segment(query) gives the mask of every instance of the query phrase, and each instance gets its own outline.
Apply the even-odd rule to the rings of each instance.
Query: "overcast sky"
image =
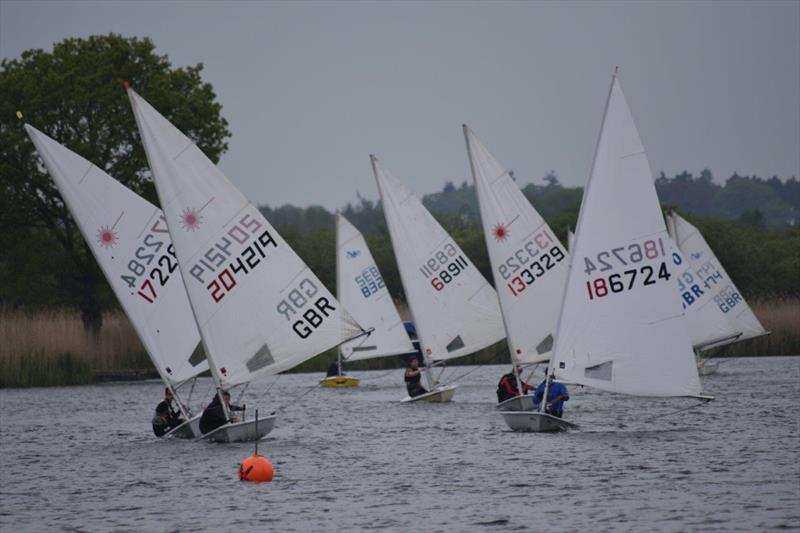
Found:
[[[220,166],[255,204],[341,207],[359,193],[372,200],[378,197],[367,154],[376,153],[393,173],[420,195],[442,189],[444,182],[471,179],[460,125],[466,122],[503,164],[515,170],[520,183],[537,182],[552,168],[566,185],[583,185],[587,178],[613,65],[620,65],[620,78],[655,174],[710,168],[720,183],[733,173],[800,177],[800,2],[486,2],[389,3],[383,2],[49,2],[0,0],[0,57],[15,58],[28,48],[51,49],[53,43],[69,37],[116,32],[128,36],[149,36],[176,67],[204,62],[204,78],[214,86],[233,135]]]

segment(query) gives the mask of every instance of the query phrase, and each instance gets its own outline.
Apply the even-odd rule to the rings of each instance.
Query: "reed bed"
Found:
[[[152,364],[127,317],[121,313],[109,313],[104,316],[103,325],[98,335],[92,337],[85,333],[79,312],[66,310],[45,311],[30,313],[0,309],[0,387],[41,386],[91,383],[98,372],[146,368],[152,368]]]
[[[800,299],[794,298],[782,298],[784,299],[758,300],[751,302],[751,308],[759,319],[766,330],[772,332],[766,336],[733,344],[727,347],[720,348],[714,355],[723,356],[789,355],[800,355]]]
[[[129,370],[152,369],[152,364],[128,319],[121,313],[109,313],[104,316],[102,329],[94,339],[85,334],[79,312],[64,310],[46,311],[30,313],[0,309],[0,387],[53,386],[92,383],[98,373],[121,372]],[[753,301],[752,308],[766,329],[771,331],[771,335],[717,349],[713,356],[800,355],[800,298]],[[506,364],[509,360],[506,342],[500,342],[484,350],[457,360],[452,364]],[[336,350],[330,350],[294,368],[294,372],[323,372],[336,357]],[[397,368],[402,363],[398,357],[388,357],[347,364],[348,369],[356,370]],[[400,315],[406,319],[410,318],[406,307],[400,305]]]

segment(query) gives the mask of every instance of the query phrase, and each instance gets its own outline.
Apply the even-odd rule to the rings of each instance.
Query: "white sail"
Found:
[[[503,339],[505,335],[496,293],[455,242],[407,187],[389,173],[375,156],[371,156],[373,168],[381,197],[382,205],[404,288],[423,352],[429,360],[443,360],[463,356],[479,350]]]
[[[130,98],[167,222],[192,307],[210,362],[210,367],[222,387],[236,385],[286,370],[350,338],[361,330],[359,326],[262,215],[192,141],[171,124],[135,92],[129,89]]]
[[[362,235],[343,215],[338,214],[336,219],[337,223],[337,295],[340,302],[365,329],[375,328],[368,338],[359,338],[342,344],[340,348],[343,358],[352,361],[408,353],[414,350],[404,326],[382,277]]]
[[[559,310],[568,272],[568,255],[548,225],[527,199],[507,171],[488,151],[465,124],[464,132],[479,204],[484,233],[512,358],[517,362],[533,363],[548,360],[552,350]]]
[[[557,379],[622,393],[649,396],[696,396],[702,390],[675,282],[668,237],[646,155],[616,75],[610,90],[590,177],[585,190],[571,255],[571,264],[557,333],[553,364]]]
[[[705,297],[705,305],[713,309],[716,314],[722,314],[732,325],[731,332],[743,334],[736,340],[741,340],[763,335],[767,333],[699,231],[691,224],[676,213],[672,213],[670,217],[674,238],[678,247],[689,262],[696,277],[696,281],[704,294],[700,297]]]
[[[99,168],[26,123],[25,128],[46,166],[81,233],[162,378],[169,384],[174,386],[208,369],[207,361],[189,361],[200,339],[177,265],[164,217],[158,208],[123,185]]]
[[[670,245],[678,289],[685,314],[687,328],[693,347],[697,350],[701,350],[736,340],[740,335],[731,322],[714,302],[712,292],[707,289],[707,283],[701,280],[694,271],[691,264],[684,256],[671,237]],[[673,233],[671,220],[668,215],[667,220],[668,232]]]

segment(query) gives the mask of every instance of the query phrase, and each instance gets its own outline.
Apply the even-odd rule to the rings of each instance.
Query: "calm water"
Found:
[[[693,401],[637,399],[572,387],[566,415],[582,429],[564,434],[515,434],[493,412],[495,383],[506,367],[484,367],[462,378],[453,404],[398,404],[404,394],[401,371],[359,373],[363,386],[350,390],[315,389],[283,410],[276,428],[259,446],[277,467],[274,483],[256,485],[237,481],[237,464],[252,452],[252,444],[227,445],[156,439],[149,428],[150,415],[163,389],[159,382],[0,391],[0,527],[1,531],[212,530],[334,531],[369,529],[393,531],[540,530],[759,530],[800,527],[800,357],[731,360],[705,382],[706,392],[717,395],[716,402],[675,415],[650,418],[694,405]],[[260,403],[256,400],[271,382],[247,390],[244,402],[270,411],[300,394],[322,376],[306,374],[281,376]],[[199,384],[191,404],[208,400],[209,381]],[[473,367],[455,367],[447,372],[455,378]]]

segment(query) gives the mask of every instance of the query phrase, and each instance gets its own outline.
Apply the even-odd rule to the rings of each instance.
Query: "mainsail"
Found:
[[[764,335],[768,332],[763,327],[697,228],[675,213],[671,213],[669,217],[673,231],[673,237],[678,247],[690,264],[700,286],[706,297],[706,306],[712,308],[714,312],[723,314],[732,325],[732,331],[742,334],[735,340],[742,340]]]
[[[375,328],[368,338],[358,338],[341,345],[340,350],[343,357],[351,361],[413,352],[414,350],[400,317],[382,277],[362,235],[343,215],[337,213],[337,256],[337,295],[341,304],[345,306],[359,324],[368,329]]]
[[[383,208],[404,288],[424,355],[430,360],[443,360],[463,356],[488,346],[504,338],[504,330],[496,293],[455,242],[407,187],[387,171],[375,156],[371,156],[372,163],[380,194]]]
[[[508,172],[489,152],[465,124],[463,128],[479,203],[485,238],[513,361],[527,363],[542,362],[550,358],[559,310],[568,272],[568,254],[548,225],[523,194]]]
[[[675,282],[669,241],[646,154],[618,81],[615,75],[610,90],[590,177],[585,190],[577,226],[552,363],[557,379],[626,394],[649,396],[696,396],[702,390]]]
[[[208,369],[207,361],[191,359],[200,339],[176,260],[165,218],[158,208],[123,185],[99,168],[30,125],[25,125],[26,130],[47,168],[85,240],[163,380],[173,387]]]
[[[360,327],[261,214],[195,144],[130,88],[129,95],[177,256],[192,307],[210,362],[211,369],[222,388],[243,383],[286,370],[353,337],[361,331]]]

